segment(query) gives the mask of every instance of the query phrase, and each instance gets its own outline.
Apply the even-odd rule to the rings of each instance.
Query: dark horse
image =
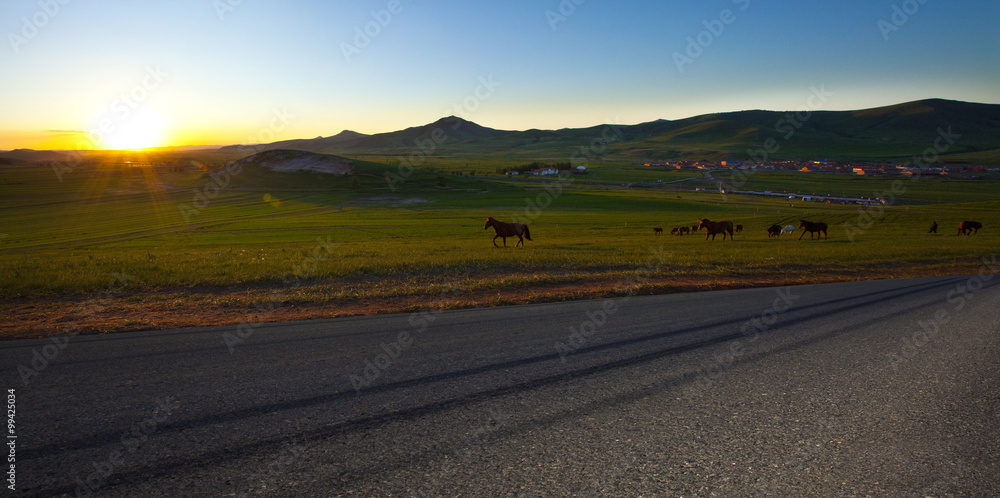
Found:
[[[964,221],[959,224],[958,230],[958,235],[969,235],[970,230],[974,234],[978,234],[978,229],[982,229],[982,223],[975,221]]]
[[[725,240],[727,232],[731,240],[733,240],[733,224],[729,221],[723,221],[713,222],[705,218],[699,220],[698,231],[702,228],[706,228],[706,239],[707,241],[710,234],[713,241],[716,234],[723,233],[723,240]]]
[[[519,240],[515,247],[519,245],[524,246],[523,242],[525,238],[531,242],[530,232],[527,225],[519,223],[511,223],[503,222],[488,216],[483,229],[489,228],[491,225],[495,231],[495,235],[493,239],[493,243],[495,247],[500,247],[494,242],[497,237],[503,238],[504,246],[506,248],[506,238],[517,236]]]
[[[817,241],[821,232],[825,240],[827,237],[827,224],[822,222],[811,222],[804,220],[799,220],[799,227],[803,229],[803,231],[798,240],[800,240],[805,233],[810,233],[810,239],[813,240],[813,232],[817,232]]]
[[[775,224],[773,224],[767,229],[768,233],[768,237],[779,237],[782,229],[779,225]]]

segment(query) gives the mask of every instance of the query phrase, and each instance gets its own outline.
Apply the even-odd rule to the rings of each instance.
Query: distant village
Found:
[[[838,173],[866,176],[899,176],[904,177],[921,176],[945,176],[951,178],[976,179],[990,173],[1000,173],[1000,168],[993,166],[971,165],[943,165],[939,167],[919,167],[909,163],[873,163],[863,162],[845,163],[823,160],[797,161],[769,161],[762,164],[729,160],[716,162],[687,160],[671,162],[646,162],[643,166],[679,170],[701,170],[742,169],[756,171],[794,171],[806,173],[813,172]]]
[[[771,161],[759,163],[731,160],[715,161],[693,160],[678,161],[646,162],[642,166],[667,170],[725,170],[780,171],[837,173],[864,176],[901,177],[932,177],[936,176],[960,179],[978,179],[990,174],[1000,173],[1000,168],[993,166],[957,164],[945,164],[938,166],[915,166],[911,163],[885,163],[859,162],[841,163],[825,160],[803,160]],[[509,176],[550,176],[574,174],[587,174],[588,170],[583,166],[572,167],[569,162],[550,165],[537,162],[521,166],[501,168],[498,173]]]

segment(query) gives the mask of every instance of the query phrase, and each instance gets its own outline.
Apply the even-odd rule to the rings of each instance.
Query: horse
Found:
[[[767,229],[769,238],[774,237],[780,236],[782,229],[779,225],[775,224],[773,224]]]
[[[495,231],[495,235],[493,239],[493,243],[495,247],[500,247],[494,242],[497,237],[503,238],[504,246],[506,248],[506,238],[517,236],[519,240],[515,247],[519,245],[524,246],[524,239],[531,241],[530,233],[527,225],[520,223],[510,223],[504,222],[488,217],[484,226],[484,230],[492,226]]]
[[[978,229],[982,229],[982,223],[975,221],[964,221],[959,224],[958,231],[958,235],[968,235],[971,230],[973,234],[978,234]]]
[[[784,234],[792,234],[794,231],[795,227],[791,225],[788,225],[782,229],[781,233]]]
[[[654,235],[660,235],[663,233],[663,229],[660,227],[653,227]]]
[[[730,240],[733,240],[733,224],[729,221],[724,221],[713,222],[705,218],[699,220],[698,227],[699,231],[702,227],[706,228],[706,241],[711,234],[713,241],[716,234],[720,233],[723,234],[723,240],[725,240],[727,232],[729,234]]]
[[[691,228],[691,233],[695,233],[695,232],[699,231],[699,226],[697,225],[692,225]]]
[[[675,227],[674,229],[673,227],[670,233],[672,234],[670,235],[679,235],[679,228]]]
[[[937,233],[938,225],[936,221],[932,221],[932,223],[928,231],[928,233]]]
[[[690,234],[690,230],[688,227],[684,226],[679,228],[679,234],[682,235],[686,234]]]
[[[743,225],[739,224],[735,225],[735,232],[738,233],[742,232],[743,230]]]
[[[799,220],[799,227],[803,229],[803,231],[798,240],[800,240],[808,232],[812,241],[813,236],[813,232],[817,232],[817,241],[821,232],[825,240],[827,237],[827,224],[822,222],[811,222],[804,220]]]

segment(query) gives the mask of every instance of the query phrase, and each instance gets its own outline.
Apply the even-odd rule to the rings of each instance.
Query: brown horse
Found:
[[[975,221],[964,221],[959,224],[958,230],[958,235],[969,235],[970,230],[974,234],[978,234],[978,229],[982,229],[982,223]]]
[[[779,237],[782,230],[782,229],[779,225],[775,224],[773,224],[767,229],[769,238],[774,237]]]
[[[698,231],[699,229],[699,225],[692,225],[691,228],[691,233],[694,233]]]
[[[504,246],[506,248],[506,238],[517,236],[519,240],[515,247],[519,245],[524,246],[524,239],[531,241],[530,233],[527,224],[502,222],[491,217],[488,217],[484,226],[484,230],[492,226],[495,231],[495,235],[493,239],[493,243],[495,247],[500,247],[494,242],[497,237],[503,238]]]
[[[735,225],[735,232],[738,233],[742,232],[743,230],[743,225],[739,224]]]
[[[821,232],[825,241],[827,237],[827,224],[822,222],[811,222],[804,220],[799,220],[799,227],[803,229],[803,231],[798,240],[800,240],[806,233],[810,233],[810,239],[813,240],[813,232],[817,233],[816,237],[819,238]]]
[[[660,235],[663,233],[663,229],[660,227],[653,227],[654,235]]]
[[[729,221],[722,221],[714,222],[704,218],[699,220],[698,231],[702,228],[706,228],[706,239],[707,241],[710,234],[713,241],[716,234],[723,233],[723,240],[725,240],[727,232],[731,240],[733,240],[733,224]]]
[[[679,235],[690,234],[690,231],[688,227],[684,226],[679,228]]]

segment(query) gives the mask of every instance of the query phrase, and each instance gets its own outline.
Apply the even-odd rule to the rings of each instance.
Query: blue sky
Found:
[[[886,0],[823,2],[741,0],[612,2],[605,0],[508,1],[481,4],[439,0],[312,1],[210,0],[152,1],[12,0],[0,3],[0,24],[6,39],[0,50],[0,148],[74,146],[126,146],[149,142],[177,144],[238,143],[332,135],[346,128],[372,134],[424,124],[453,113],[486,126],[503,129],[582,127],[608,122],[631,123],[742,109],[804,109],[814,87],[830,95],[819,108],[835,110],[866,108],[932,97],[1000,104],[1000,1]]]

